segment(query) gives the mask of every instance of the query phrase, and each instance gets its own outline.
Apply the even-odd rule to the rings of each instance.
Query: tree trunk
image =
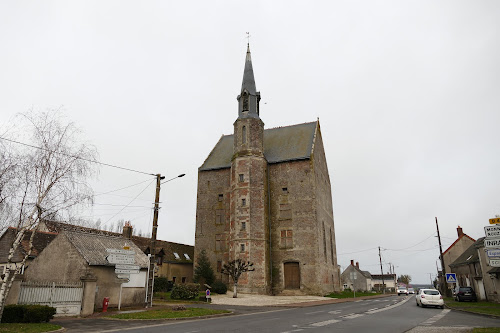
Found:
[[[237,298],[237,283],[234,283],[233,288],[233,298]]]

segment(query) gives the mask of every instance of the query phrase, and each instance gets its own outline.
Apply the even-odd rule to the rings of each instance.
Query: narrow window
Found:
[[[282,190],[283,194],[288,194],[288,190],[287,187],[283,187]]]
[[[244,175],[243,174],[239,174],[239,182],[243,182],[244,180]]]
[[[245,92],[243,95],[243,102],[242,100],[243,111],[249,111],[249,98],[247,93]]]
[[[330,231],[330,248],[332,261],[332,265],[334,265],[335,264],[334,260],[334,256],[333,239],[333,233],[331,228]]]
[[[217,261],[217,272],[221,272],[222,270],[222,261]]]
[[[176,281],[176,277],[174,277],[176,276],[172,277],[172,281],[175,285]]]
[[[246,199],[242,199],[241,204],[242,206],[246,206]]]
[[[326,242],[326,238],[325,227],[324,222],[322,222],[323,230],[323,240],[324,254],[325,260],[327,263],[327,255]]]
[[[240,252],[245,252],[245,244],[240,244]]]
[[[215,251],[223,251],[225,250],[225,246],[224,241],[223,234],[216,234],[215,237],[216,244],[215,245]]]
[[[182,277],[181,280],[182,278],[182,282],[183,284],[186,283],[186,277]]]
[[[241,222],[241,230],[246,230],[246,222]]]
[[[246,144],[246,137],[247,135],[246,130],[246,126],[243,126],[242,129],[242,144]]]
[[[215,223],[218,225],[223,224],[225,220],[224,217],[224,210],[222,209],[217,209],[216,212],[216,219]]]
[[[163,258],[162,256],[158,256],[157,255],[156,260],[157,265],[161,266],[162,264]]]
[[[218,200],[219,202],[223,201],[223,194],[219,194],[218,196]]]
[[[281,230],[281,247],[284,248],[293,248],[293,231],[291,230]]]

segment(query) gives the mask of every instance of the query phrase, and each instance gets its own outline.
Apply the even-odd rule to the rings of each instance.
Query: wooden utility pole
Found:
[[[154,213],[152,231],[151,241],[150,248],[150,263],[147,288],[146,307],[152,307],[153,293],[154,283],[155,257],[156,247],[157,231],[158,225],[159,203],[160,190],[161,180],[166,178],[157,173],[156,192],[155,196]]]
[[[382,266],[381,257],[381,253],[380,246],[378,247],[379,253],[379,257],[381,273],[382,282],[382,286],[383,294],[385,294],[385,286],[383,270]]]
[[[440,282],[441,289],[441,293],[446,296],[448,296],[448,290],[446,282],[446,270],[444,262],[444,258],[443,255],[441,242],[439,229],[437,217],[435,217],[437,231],[437,235],[439,244],[440,255],[442,272],[441,277],[441,284]]]

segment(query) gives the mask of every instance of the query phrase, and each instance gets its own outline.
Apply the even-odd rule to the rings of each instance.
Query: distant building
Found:
[[[356,291],[372,291],[372,278],[371,274],[367,271],[362,271],[359,267],[359,262],[356,262],[356,265],[354,265],[354,260],[351,260],[351,264],[347,267],[341,275],[341,280],[343,285],[347,288]]]
[[[385,285],[385,290],[391,292],[395,292],[397,287],[397,279],[396,274],[371,274],[372,280],[372,290],[379,291],[383,291]]]
[[[450,273],[451,271],[450,265],[465,251],[476,241],[472,238],[464,233],[462,228],[458,225],[457,230],[458,237],[443,253],[443,259],[446,270],[446,273]]]
[[[253,262],[255,271],[243,275],[239,282],[240,291],[265,294],[294,293],[323,295],[340,289],[340,274],[337,262],[331,186],[319,121],[265,130],[260,115],[260,94],[256,89],[250,51],[248,47],[246,57],[241,94],[237,97],[238,105],[237,117],[234,123],[234,134],[222,136],[200,168],[198,174],[197,209],[195,242],[196,258],[204,249],[219,278],[229,281],[219,273],[223,264],[238,258]]]

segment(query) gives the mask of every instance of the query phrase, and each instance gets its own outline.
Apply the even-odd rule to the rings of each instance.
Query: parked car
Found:
[[[477,302],[477,296],[475,292],[472,287],[456,287],[454,291],[455,300],[459,302],[467,300],[469,301],[473,301]]]
[[[411,294],[415,294],[415,292],[414,288],[408,288],[408,293]]]
[[[408,290],[407,288],[402,286],[398,286],[397,289],[397,293],[399,297],[402,294],[408,295]]]
[[[437,307],[444,308],[444,301],[442,296],[438,290],[434,289],[420,289],[417,295],[416,296],[416,305],[418,306],[422,306],[423,308],[429,306],[433,306]]]

